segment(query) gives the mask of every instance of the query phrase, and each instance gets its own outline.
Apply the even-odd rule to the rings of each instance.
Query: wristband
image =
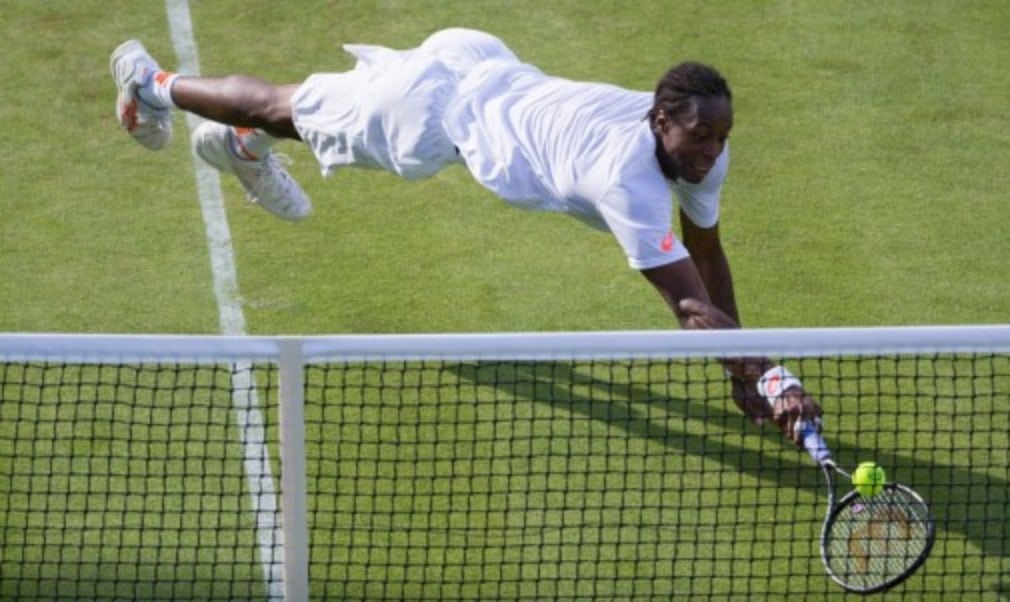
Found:
[[[787,389],[797,386],[802,387],[801,381],[785,368],[781,366],[774,366],[762,375],[758,380],[757,385],[757,389],[760,395],[766,399],[770,404],[775,402]]]

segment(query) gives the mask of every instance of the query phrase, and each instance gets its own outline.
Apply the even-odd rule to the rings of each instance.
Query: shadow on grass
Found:
[[[774,471],[755,449],[732,444],[726,440],[668,428],[668,416],[677,415],[715,422],[727,429],[735,425],[749,436],[765,438],[762,446],[787,445],[778,430],[767,425],[760,433],[738,412],[727,394],[727,405],[733,411],[715,410],[700,401],[657,397],[655,392],[644,386],[600,380],[574,370],[571,365],[562,363],[512,363],[495,365],[493,370],[472,364],[446,366],[463,380],[479,385],[496,387],[511,398],[546,404],[622,429],[633,435],[673,446],[685,453],[723,461],[727,458],[740,459],[733,469],[761,479],[774,480],[782,487],[805,488],[820,493],[823,485],[820,479],[806,478],[802,469],[815,470],[806,454],[798,452],[795,460],[777,458]],[[914,458],[877,450],[877,462],[884,466],[909,466],[929,477],[929,485],[916,486],[933,508],[940,529],[960,532],[989,557],[1004,557],[1010,554],[1007,532],[1009,482],[1005,480],[952,465],[940,464],[923,465]],[[835,457],[858,457],[862,450],[842,443],[832,442]],[[603,401],[575,393],[572,388],[598,390]],[[655,416],[647,415],[634,407],[644,403],[665,413]],[[1005,594],[1007,584],[1003,583],[997,586]]]

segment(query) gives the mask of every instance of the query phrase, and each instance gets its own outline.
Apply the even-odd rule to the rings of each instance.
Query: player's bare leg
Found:
[[[261,129],[277,138],[301,139],[291,120],[292,112],[291,99],[299,84],[293,84],[277,86],[252,76],[234,75],[222,78],[213,78],[180,76],[175,81],[171,89],[173,104],[180,109],[197,114],[207,119],[234,126]]]

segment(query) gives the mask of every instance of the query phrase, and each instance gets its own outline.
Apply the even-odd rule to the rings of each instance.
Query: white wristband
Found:
[[[762,375],[757,382],[757,389],[760,395],[766,399],[769,403],[773,403],[781,396],[783,392],[792,387],[797,386],[802,387],[802,382],[785,368],[781,366],[774,366]]]

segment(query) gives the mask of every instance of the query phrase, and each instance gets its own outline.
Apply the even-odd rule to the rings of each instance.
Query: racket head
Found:
[[[883,591],[903,581],[916,571],[930,553],[935,537],[935,524],[928,505],[914,490],[899,484],[887,484],[881,492],[871,498],[863,497],[856,491],[849,492],[834,505],[825,520],[821,540],[821,554],[826,569],[831,578],[848,591],[866,594]]]

